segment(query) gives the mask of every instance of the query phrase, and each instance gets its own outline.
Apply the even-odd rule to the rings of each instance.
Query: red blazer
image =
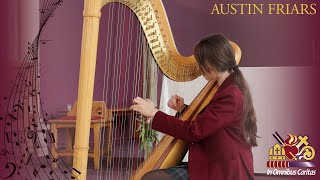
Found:
[[[243,104],[242,93],[238,87],[233,82],[233,74],[231,74],[221,85],[207,107],[196,117],[195,121],[182,121],[175,117],[166,114],[160,111],[157,112],[152,123],[152,128],[156,130],[186,141],[190,143],[189,146],[188,172],[191,180],[206,180],[210,179],[219,180],[248,180],[249,175],[253,180],[253,159],[251,147],[244,142],[243,135],[243,131],[241,127],[241,114],[243,110]]]

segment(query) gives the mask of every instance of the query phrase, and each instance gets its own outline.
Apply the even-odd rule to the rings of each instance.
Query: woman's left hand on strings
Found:
[[[158,111],[159,111],[155,106],[153,102],[151,100],[147,99],[146,100],[139,97],[136,97],[133,101],[133,105],[129,108],[135,111],[137,111],[148,118],[153,118]]]

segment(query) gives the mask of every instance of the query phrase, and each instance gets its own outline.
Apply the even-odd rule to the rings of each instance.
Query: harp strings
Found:
[[[111,36],[107,36],[106,45],[106,49],[105,54],[106,52],[106,59],[104,62],[104,70],[103,89],[103,100],[105,100],[106,104],[109,104],[109,102],[106,97],[108,96],[106,96],[109,92],[109,88],[106,88],[106,80],[109,79],[110,79],[110,70],[111,64],[110,66],[111,61],[107,61],[107,59],[111,59],[110,54],[108,52],[111,47]],[[100,138],[99,146],[102,147],[102,152],[100,152],[99,153],[101,158],[99,163],[101,170],[104,166],[103,161],[105,149],[104,150],[105,146],[108,146],[108,143],[112,143],[107,141],[110,140],[107,138],[106,140],[104,134],[109,133],[108,131],[113,131],[113,129],[114,128],[108,128],[110,129],[106,130],[105,125],[105,123],[107,122],[103,121],[103,125],[104,125],[102,129],[102,138]],[[108,23],[109,21],[111,25],[112,24],[114,19],[111,12],[114,7],[113,4],[110,4],[108,10]],[[97,179],[102,179],[103,177],[102,171],[97,171]],[[110,24],[108,27],[107,25],[107,35],[108,33],[112,34],[112,29]],[[108,164],[108,161],[106,165],[108,169],[109,162]],[[112,137],[113,132],[111,132],[111,139]],[[110,155],[108,154],[112,152],[107,152],[107,155]],[[100,146],[100,143],[101,144],[103,145]],[[99,152],[100,150],[100,148],[99,147]],[[106,160],[109,161],[109,159]]]
[[[127,56],[126,57],[126,62],[128,62],[126,68],[125,77],[126,81],[125,82],[125,90],[124,94],[129,94],[129,90],[130,91],[128,87],[129,83],[128,79],[130,78],[130,71],[132,64],[133,61],[130,61],[130,57],[132,56],[132,48],[130,48],[127,44],[126,52]],[[127,31],[128,37],[127,35],[128,44],[132,44],[133,42],[132,37],[133,39],[133,16],[129,14],[129,20],[128,25],[129,23],[128,29],[128,33]],[[132,126],[131,124],[135,121],[129,121],[129,135],[128,149],[129,157],[131,157],[132,155],[131,151],[130,150],[132,146],[132,140],[130,137],[132,137],[132,132],[131,130]],[[128,158],[127,160],[126,169],[129,171],[126,171],[126,176],[130,171],[130,166],[131,160],[132,159]],[[129,117],[129,120],[132,120],[133,117]],[[125,100],[125,98],[122,99]],[[122,103],[125,104],[125,102]]]
[[[123,17],[124,19],[123,13],[124,7],[118,4],[112,13],[116,15],[116,23],[110,24],[115,27],[115,32],[111,35],[114,37],[113,41],[114,49],[113,47],[114,57],[111,59],[106,59],[114,62],[113,67],[113,75],[114,79],[113,79],[111,88],[112,90],[111,96],[114,97],[113,102],[111,102],[111,109],[116,109],[120,108],[120,95],[119,97],[120,84],[122,73],[121,60],[122,62],[121,55],[121,45],[123,45],[123,41],[122,32],[121,26],[123,26]],[[118,129],[122,130],[121,125],[122,123],[118,121],[121,120],[118,116],[114,116],[113,127],[112,139],[111,154],[111,178],[115,177],[115,170],[117,170],[117,177],[121,176],[120,175],[120,164],[122,164],[120,157],[121,144],[121,140],[122,136],[121,135],[122,131],[117,131]],[[107,53],[112,54],[112,51]]]
[[[118,102],[123,102],[125,93],[122,96],[122,100],[120,96],[120,91],[121,87],[120,86],[123,82],[122,80],[125,82],[124,85],[124,89],[126,89],[125,84],[126,86],[126,79],[121,78],[123,77],[124,70],[123,68],[127,69],[127,65],[123,61],[123,55],[122,51],[124,50],[124,28],[123,28],[125,21],[125,7],[120,5],[119,4],[118,16],[119,18],[117,27],[117,31],[119,35],[117,39],[121,40],[120,41],[116,41],[116,52],[115,50],[116,55],[115,60],[116,62],[117,72],[120,72],[120,76],[116,76],[120,78],[116,81],[116,87],[115,91],[116,95],[115,95],[117,103]],[[117,167],[115,168],[119,171],[117,171],[117,176],[115,177],[119,177],[123,174],[121,174],[121,170],[123,163],[122,159],[123,155],[124,147],[123,148],[124,134],[123,123],[123,119],[118,118],[117,120],[116,118],[116,131],[119,127],[120,129],[120,135],[118,131],[115,141],[119,139],[119,144],[118,148],[115,149],[116,153],[115,154],[117,158],[116,160]],[[116,104],[117,109],[118,108],[122,108],[120,104]],[[124,104],[121,105],[124,106]]]
[[[102,98],[107,103],[107,108],[112,110],[129,108],[132,103],[132,99],[137,96],[150,99],[157,103],[157,87],[153,81],[156,81],[159,69],[155,63],[150,48],[153,44],[149,45],[141,26],[138,20],[132,12],[126,7],[119,3],[109,3],[107,10],[108,11],[106,33],[106,60],[104,61],[103,90]],[[137,124],[136,119],[146,119],[135,112],[127,113],[127,111],[120,111],[113,115],[111,128],[107,130],[108,126],[104,126],[101,131],[100,146],[102,148],[100,152],[100,160],[99,165],[102,170],[97,171],[97,178],[102,179],[129,179],[133,172],[143,161],[144,152],[139,149],[140,139],[137,135]],[[110,143],[110,152],[107,152],[107,162],[105,162],[105,148]],[[111,142],[109,140],[107,135],[111,129]],[[101,119],[103,125],[107,123]],[[155,90],[153,93],[151,89]]]
[[[141,91],[142,84],[141,83],[141,77],[143,74],[141,76],[141,68],[143,64],[142,61],[143,61],[142,56],[143,56],[141,39],[142,37],[142,30],[138,22],[135,26],[136,33],[136,37],[137,37],[135,46],[137,47],[137,48],[134,54],[134,58],[138,61],[135,65],[134,70],[135,68],[134,79],[134,83],[135,81],[133,92],[133,96],[138,96]],[[137,136],[137,139],[135,136],[136,130],[137,132],[136,122],[135,120],[138,116],[136,112],[132,113],[134,114],[131,114],[130,118],[132,125],[131,123],[130,133],[131,131],[130,137],[134,136],[135,138],[136,139],[131,139],[129,143],[129,149],[130,157],[136,156],[136,159],[133,158],[129,163],[129,172],[125,175],[129,177],[127,178],[128,180],[133,170],[140,164],[141,160],[139,154],[141,154],[139,148],[140,140]],[[129,99],[132,101],[133,97],[132,99]]]
[[[136,119],[137,116],[137,112],[134,112],[130,117],[131,123],[132,123],[130,127],[130,133],[129,137],[135,137],[135,138],[134,139],[130,139],[129,144],[129,157],[133,157],[136,153],[137,156],[136,159],[132,158],[129,162],[128,167],[128,172],[126,176],[128,180],[130,176],[132,171],[141,163],[141,160],[137,154],[138,154],[139,150],[140,139],[134,136],[137,130],[135,118]],[[142,37],[142,30],[138,22],[135,26],[135,34],[137,38],[135,42],[135,47],[138,47],[137,48],[134,52],[134,59],[138,60],[138,61],[135,65],[134,82],[136,82],[134,85],[133,92],[134,96],[139,94],[138,93],[140,92],[141,84],[141,77],[142,57],[143,54],[142,49],[142,45],[141,41]],[[133,17],[133,15],[130,16]]]
[[[118,37],[118,33],[114,33],[114,31],[116,31],[113,26],[117,24],[119,20],[119,16],[115,15],[117,18],[117,20],[114,16],[115,9],[117,8],[114,3],[111,3],[110,6],[108,18],[108,30],[107,34],[111,34],[107,37],[106,56],[105,67],[109,68],[108,69],[108,70],[105,74],[104,79],[106,83],[107,80],[107,84],[108,88],[103,90],[105,96],[104,99],[110,109],[115,108],[116,104],[115,103],[117,99],[117,97],[114,92],[115,92],[114,87],[116,88],[116,84],[117,80],[115,75],[116,73],[116,67],[114,63],[117,63],[117,59],[113,55],[115,54],[111,54],[112,51],[117,52],[115,47],[118,46],[113,44],[113,38],[112,38],[114,34]],[[115,141],[107,142],[110,140],[106,139],[107,143],[111,143],[110,155],[110,159],[108,159],[107,165],[111,169],[114,165],[115,163],[113,157],[115,153]],[[116,116],[112,121],[112,126],[109,130],[113,131],[111,133],[112,138],[111,139],[114,139],[115,130],[118,126]],[[113,171],[107,172],[108,177],[112,177],[112,172]],[[113,95],[109,97],[109,93]],[[102,139],[106,138],[102,135]],[[99,159],[102,161],[103,159],[104,158]],[[107,78],[105,78],[107,73]]]
[[[124,6],[118,3],[110,3],[108,9],[108,24],[107,31],[106,54],[106,59],[104,66],[103,98],[107,105],[108,109],[123,109],[132,104],[132,99],[137,96],[143,96],[145,99],[145,92],[143,95],[143,78],[145,65],[145,61],[149,59],[145,56],[146,52],[151,52],[149,48],[140,25],[137,20],[134,19],[134,15]],[[97,177],[111,179],[129,179],[132,173],[139,165],[142,161],[142,153],[138,148],[140,142],[139,138],[135,136],[137,129],[135,119],[138,115],[135,113],[126,114],[122,111],[113,117],[111,132],[111,142],[105,136],[110,129],[106,129],[103,125],[100,141],[101,146],[104,147],[109,143],[111,143],[111,151],[107,157],[107,163],[103,162],[104,152],[104,148],[100,153],[100,169],[106,167],[107,171],[97,171]],[[125,123],[123,117],[127,118]],[[129,28],[125,28],[127,24]]]

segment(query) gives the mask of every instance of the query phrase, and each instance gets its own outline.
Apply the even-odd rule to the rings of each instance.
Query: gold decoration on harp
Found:
[[[181,82],[190,81],[200,76],[201,74],[194,56],[187,57],[180,55],[176,47],[171,30],[162,1],[158,0],[148,1],[150,0],[128,0],[126,1],[112,1],[121,3],[130,8],[137,16],[146,35],[147,40],[155,60],[163,73],[172,80]],[[235,50],[236,58],[237,62],[239,62],[241,54],[240,48],[234,43],[230,42]]]
[[[187,57],[181,56],[177,50],[175,45],[167,17],[161,1],[158,0],[154,1],[135,1],[115,1],[123,4],[131,9],[137,16],[140,22],[147,39],[148,43],[156,61],[159,67],[164,74],[171,79],[175,81],[189,81],[194,79],[201,75],[196,62],[193,56]]]

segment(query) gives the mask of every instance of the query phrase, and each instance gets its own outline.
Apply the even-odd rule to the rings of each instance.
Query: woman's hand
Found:
[[[157,109],[152,101],[148,99],[145,100],[139,97],[136,97],[133,101],[133,105],[129,108],[135,111],[137,111],[143,115],[149,118],[153,118],[155,115],[159,110]]]
[[[175,96],[171,96],[171,97],[167,103],[167,106],[173,109],[178,112],[178,111],[182,109],[183,106],[184,108],[184,99],[181,97],[177,95],[173,95]]]

